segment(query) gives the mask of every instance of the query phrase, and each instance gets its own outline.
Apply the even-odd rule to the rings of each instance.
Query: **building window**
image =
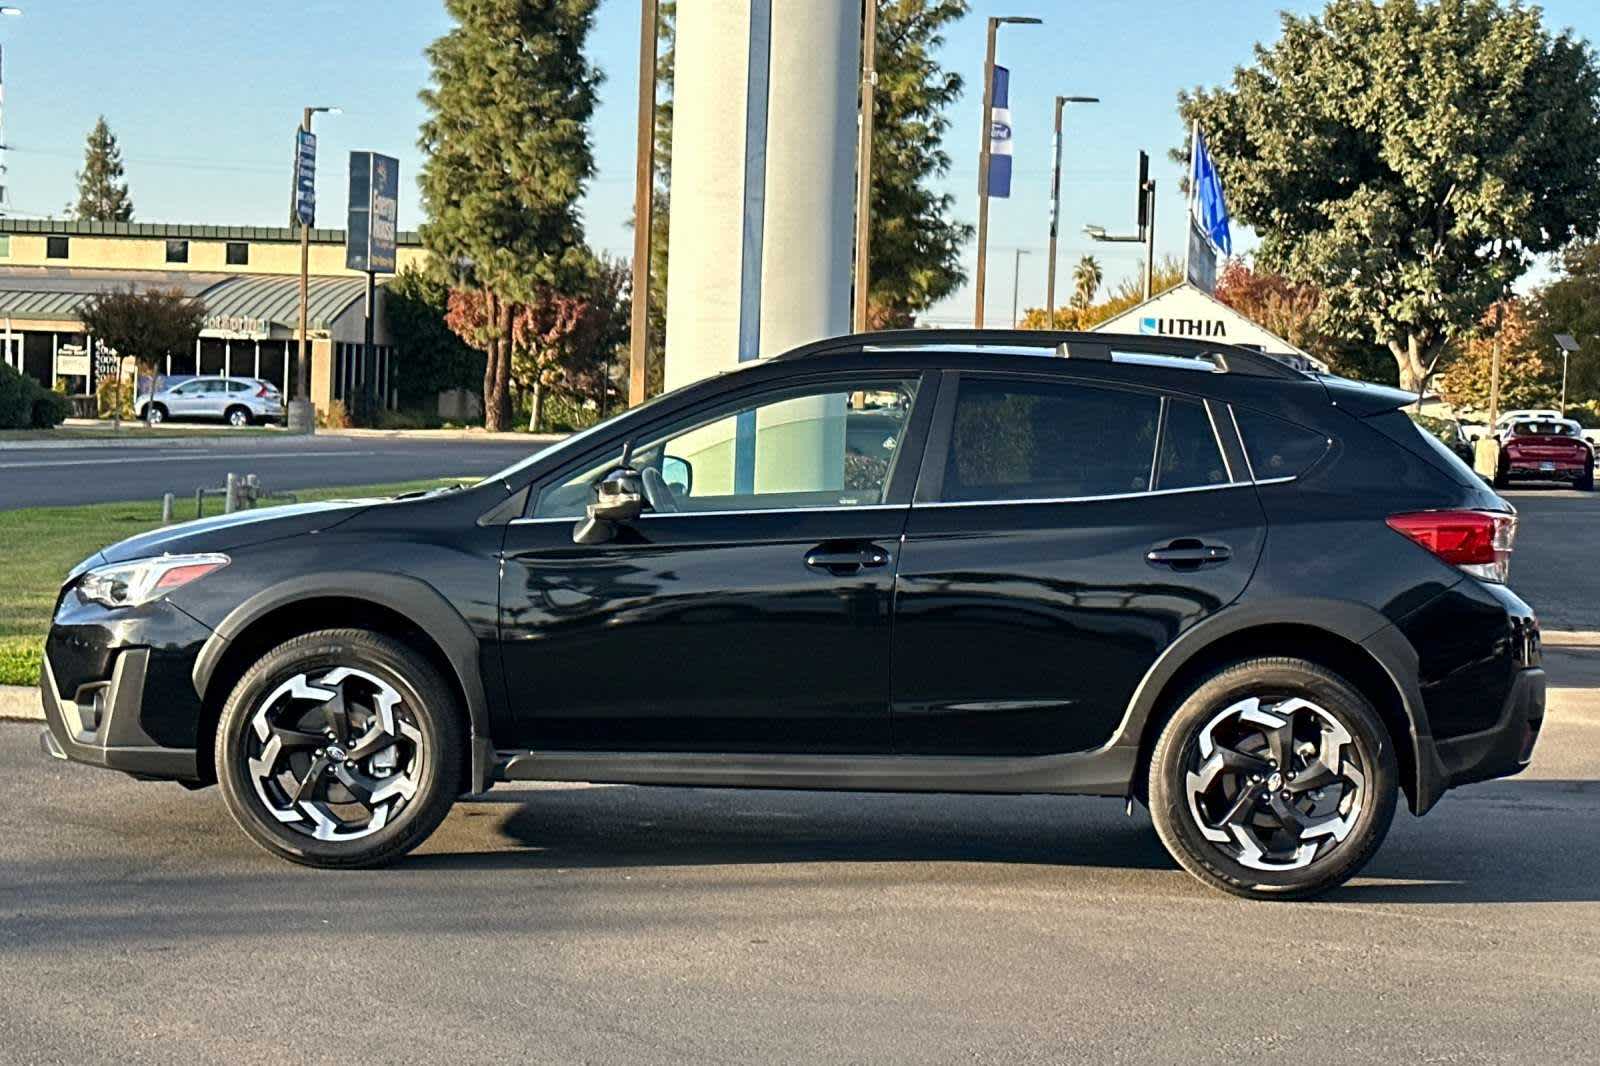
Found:
[[[189,242],[185,240],[166,240],[165,258],[167,263],[187,263],[189,259]]]
[[[227,242],[226,247],[226,265],[239,266],[249,265],[249,245],[244,242]]]
[[[47,236],[46,257],[52,259],[67,259],[69,255],[69,238],[65,236]]]

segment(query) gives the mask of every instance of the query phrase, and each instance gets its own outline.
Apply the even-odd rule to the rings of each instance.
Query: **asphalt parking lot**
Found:
[[[625,1063],[825,1060],[847,1062],[1257,1062],[1593,1062],[1600,1022],[1600,647],[1550,650],[1551,712],[1534,768],[1521,777],[1454,792],[1425,820],[1403,814],[1367,874],[1321,903],[1253,904],[1208,892],[1165,857],[1144,814],[1098,799],[854,795],[565,786],[498,791],[458,808],[425,848],[391,871],[327,874],[287,866],[258,851],[232,826],[217,797],[43,760],[33,725],[0,724],[0,1062],[443,1060]],[[1600,629],[1600,585],[1589,544],[1600,510],[1594,496],[1531,491],[1511,494],[1525,518],[1512,583],[1561,629]]]

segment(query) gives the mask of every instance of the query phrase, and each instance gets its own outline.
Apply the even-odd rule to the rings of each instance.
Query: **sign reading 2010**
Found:
[[[397,159],[371,152],[351,152],[350,160],[349,210],[347,232],[347,268],[374,273],[394,273],[396,268],[396,244],[398,224],[399,163]]]

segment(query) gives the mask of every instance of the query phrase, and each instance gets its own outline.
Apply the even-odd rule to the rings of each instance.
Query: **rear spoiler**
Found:
[[[1391,387],[1353,380],[1332,375],[1319,374],[1314,376],[1325,388],[1332,403],[1359,418],[1370,417],[1417,404],[1419,394]]]

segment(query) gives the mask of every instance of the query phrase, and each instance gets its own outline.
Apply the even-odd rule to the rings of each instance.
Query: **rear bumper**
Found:
[[[1506,470],[1507,476],[1512,477],[1542,479],[1575,479],[1583,476],[1587,468],[1586,464],[1561,461],[1551,463],[1547,461],[1515,461],[1509,463]]]
[[[1489,729],[1436,742],[1436,749],[1445,774],[1445,788],[1514,775],[1525,769],[1531,761],[1545,715],[1546,677],[1543,668],[1522,669],[1516,674],[1497,721]]]

